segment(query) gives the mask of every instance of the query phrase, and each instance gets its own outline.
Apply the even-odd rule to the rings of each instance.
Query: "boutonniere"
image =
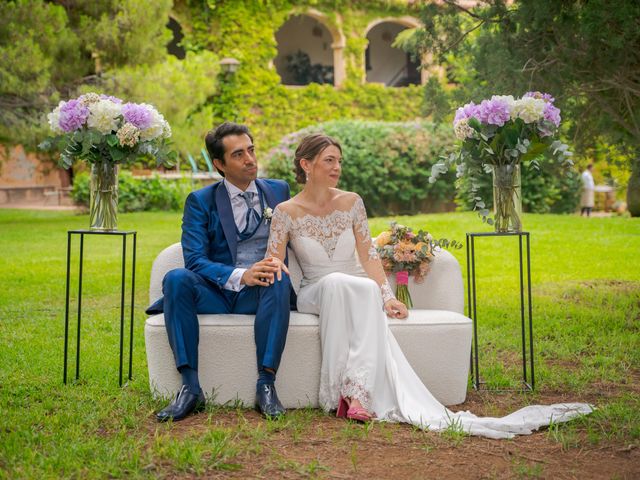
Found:
[[[266,207],[263,211],[263,217],[265,221],[267,224],[271,221],[273,215],[273,211],[270,207]]]

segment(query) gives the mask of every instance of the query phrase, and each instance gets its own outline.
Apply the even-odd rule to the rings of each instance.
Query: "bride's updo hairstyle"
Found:
[[[300,163],[301,159],[305,159],[312,161],[329,146],[336,146],[342,155],[342,150],[340,145],[335,139],[323,134],[313,134],[304,138],[296,149],[294,159],[294,165],[296,177],[296,181],[300,184],[306,184],[306,174]]]

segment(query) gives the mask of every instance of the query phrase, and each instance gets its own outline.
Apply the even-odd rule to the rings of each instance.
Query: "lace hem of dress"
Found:
[[[336,383],[329,382],[325,375],[322,376],[319,394],[319,400],[322,407],[327,411],[337,408],[340,396],[358,400],[366,410],[371,411],[372,404],[370,391],[367,387],[368,383],[367,381],[368,375],[366,369],[360,369],[350,372],[343,372],[339,377],[341,380]]]
[[[384,283],[380,287],[382,295],[383,300],[383,304],[387,302],[389,300],[394,299],[396,298],[394,294],[388,281],[388,280],[385,279]]]

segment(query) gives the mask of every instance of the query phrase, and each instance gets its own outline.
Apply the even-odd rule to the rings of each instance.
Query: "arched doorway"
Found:
[[[389,86],[398,87],[422,83],[421,73],[419,69],[420,63],[412,60],[409,54],[398,48],[392,46],[398,34],[407,28],[415,26],[406,21],[398,21],[391,19],[376,22],[370,26],[366,34],[368,44],[365,55],[366,82],[379,83]]]
[[[302,14],[292,16],[280,27],[275,36],[277,44],[278,53],[274,61],[275,68],[285,85],[306,85],[310,83],[331,84],[336,84],[336,73],[334,67],[335,50],[340,42],[337,42],[329,28],[316,16]]]

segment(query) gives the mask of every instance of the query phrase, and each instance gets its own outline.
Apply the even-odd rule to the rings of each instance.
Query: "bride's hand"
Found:
[[[277,268],[276,275],[277,279],[280,280],[282,279],[282,271],[289,275],[289,271],[286,265],[283,261],[276,257],[268,257],[264,259],[272,266],[276,268]]]
[[[392,318],[402,319],[407,318],[408,314],[408,309],[403,303],[396,299],[391,298],[384,305],[384,309],[387,315]]]
[[[281,280],[283,271],[288,274],[290,274],[285,264],[281,260],[276,257],[268,257],[254,264],[248,269],[244,273],[241,279],[241,283],[250,286],[260,286],[267,287],[274,283],[275,279]]]

